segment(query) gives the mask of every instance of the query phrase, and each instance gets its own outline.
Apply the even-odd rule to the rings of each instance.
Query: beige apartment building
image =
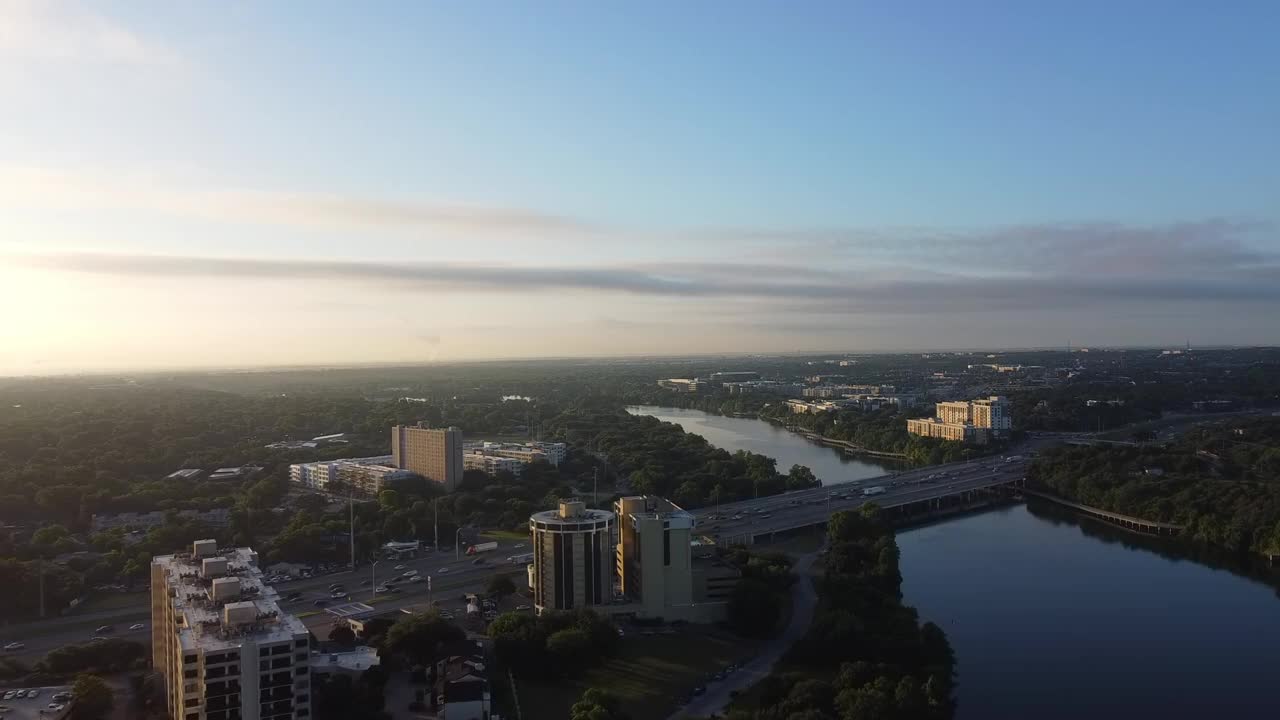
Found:
[[[1002,396],[992,396],[972,401],[959,401],[936,403],[936,418],[907,419],[907,431],[912,434],[949,440],[984,442],[993,434],[1000,435],[1012,429],[1011,417],[1008,400]]]
[[[256,553],[248,548],[219,549],[214,539],[193,542],[192,552],[153,557],[151,569],[152,638],[153,668],[163,675],[168,716],[174,720],[292,720],[311,717],[309,633],[300,620],[279,608],[277,591],[263,582]]]
[[[583,502],[571,499],[561,499],[557,509],[534,513],[529,522],[533,548],[530,582],[534,595],[534,607],[539,613],[545,610],[566,610],[609,605],[613,599],[613,533],[615,516],[611,512],[587,508]]]
[[[618,499],[614,505],[618,529],[615,569],[625,604],[612,610],[643,617],[702,622],[712,622],[724,619],[729,596],[740,577],[738,571],[715,560],[713,547],[701,545],[695,533],[695,521],[692,515],[664,498],[652,496],[631,496]]]
[[[392,427],[391,438],[393,464],[398,468],[416,473],[442,485],[448,490],[454,490],[462,479],[464,468],[462,431],[456,427],[434,429],[418,426],[397,426]]]

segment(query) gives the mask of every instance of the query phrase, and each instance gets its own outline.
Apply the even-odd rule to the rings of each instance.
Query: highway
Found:
[[[399,583],[400,593],[375,595],[372,584],[375,575],[378,584],[414,569],[422,576],[432,576],[433,600],[448,601],[447,608],[456,609],[464,603],[458,602],[463,593],[483,590],[492,576],[500,571],[523,571],[525,565],[513,566],[506,561],[507,557],[529,552],[528,542],[503,541],[496,550],[482,554],[484,565],[473,564],[475,557],[462,556],[462,560],[456,560],[453,552],[426,553],[416,559],[380,561],[375,568],[365,565],[355,572],[346,571],[274,584],[281,598],[295,592],[303,593],[297,601],[279,602],[282,608],[295,614],[319,611],[316,620],[304,616],[304,622],[310,627],[322,620],[325,627],[329,625],[327,613],[315,605],[316,600],[325,600],[325,606],[357,601],[368,602],[377,597],[375,607],[393,609],[427,601],[427,583]],[[17,640],[27,645],[23,650],[7,652],[3,655],[31,664],[51,650],[63,646],[88,642],[95,636],[117,637],[145,643],[150,643],[150,601],[148,593],[136,593],[136,606],[72,615],[0,629],[0,646]],[[351,600],[332,600],[328,588],[332,583],[343,583]],[[105,624],[113,625],[116,629],[110,633],[98,633],[95,628]],[[133,624],[143,624],[144,628],[134,631],[127,629]],[[516,577],[517,587],[524,587],[523,578]]]
[[[1028,448],[1020,448],[1013,456],[1021,459],[1007,461],[999,457],[978,459],[970,462],[931,466],[848,483],[798,491],[751,500],[740,501],[693,511],[700,531],[722,542],[749,541],[750,537],[824,523],[834,512],[855,509],[868,502],[873,502],[882,507],[891,507],[1006,484],[1024,477],[1030,461]],[[883,493],[870,496],[863,496],[864,488],[883,487]]]

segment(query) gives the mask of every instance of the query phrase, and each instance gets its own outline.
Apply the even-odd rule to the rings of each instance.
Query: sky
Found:
[[[446,361],[490,358],[1121,345],[1280,344],[1280,3],[1122,2],[560,2],[200,3],[0,1],[0,375],[157,368]]]

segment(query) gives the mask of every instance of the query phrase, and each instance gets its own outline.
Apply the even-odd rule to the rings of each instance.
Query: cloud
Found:
[[[112,20],[69,4],[52,0],[0,0],[0,56],[9,55],[31,59],[162,66],[174,66],[180,59],[171,49],[145,38]]]
[[[551,266],[533,267],[455,263],[368,263],[364,262],[74,253],[15,256],[15,261],[41,268],[131,278],[191,277],[218,279],[325,280],[410,290],[500,293],[605,293],[662,298],[696,298],[731,302],[750,301],[770,312],[782,311],[811,314],[944,314],[981,311],[1029,311],[1080,308],[1121,308],[1164,303],[1226,303],[1280,306],[1280,283],[1274,282],[1278,265],[1254,266],[1233,271],[1151,273],[1144,270],[1130,274],[1061,272],[1053,265],[1038,273],[987,275],[931,273],[918,278],[853,271],[846,272],[816,271],[809,277],[790,266],[702,262],[661,264],[661,273],[645,266]],[[1186,268],[1183,262],[1171,262],[1166,269]]]
[[[280,192],[233,189],[174,189],[171,183],[144,177],[105,177],[90,173],[68,172],[39,168],[0,168],[0,203],[26,208],[68,210],[132,210],[198,218],[217,222],[358,231],[436,229],[461,233],[479,233],[541,235],[583,235],[599,230],[585,221],[527,209],[438,202],[419,199],[374,198],[323,193]]]

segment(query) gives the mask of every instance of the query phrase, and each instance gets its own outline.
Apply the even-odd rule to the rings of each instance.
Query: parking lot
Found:
[[[70,686],[20,687],[0,686],[0,717],[4,720],[62,720],[69,712]]]

